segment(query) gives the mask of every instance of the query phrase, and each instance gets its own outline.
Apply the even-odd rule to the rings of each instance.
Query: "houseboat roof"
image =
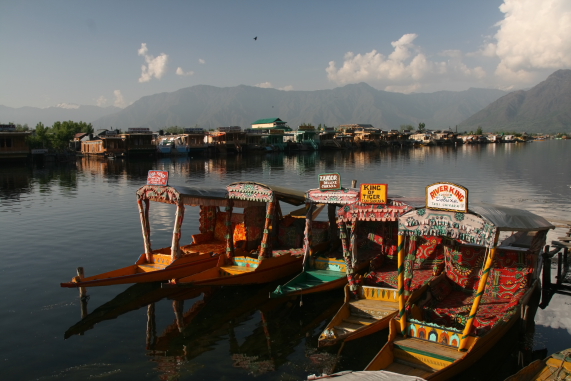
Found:
[[[260,119],[252,123],[252,125],[257,124],[263,124],[274,123],[278,122],[287,123],[278,118],[269,118],[265,119]]]

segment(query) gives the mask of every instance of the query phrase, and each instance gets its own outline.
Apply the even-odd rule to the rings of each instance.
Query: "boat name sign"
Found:
[[[168,184],[169,171],[150,170],[148,172],[147,185],[150,185],[167,186]]]
[[[426,187],[426,206],[428,209],[452,211],[467,212],[468,210],[468,191],[465,187],[452,183],[443,182],[432,184]]]
[[[388,196],[388,184],[361,184],[360,201],[364,204],[386,204]]]
[[[336,190],[341,189],[341,181],[340,174],[336,173],[328,173],[324,174],[320,174],[319,177],[319,189],[322,190]]]

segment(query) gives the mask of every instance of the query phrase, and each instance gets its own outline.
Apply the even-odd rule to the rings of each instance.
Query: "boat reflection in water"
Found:
[[[321,326],[341,307],[342,301],[338,292],[304,296],[303,303],[296,298],[269,299],[267,294],[279,284],[275,282],[262,286],[205,287],[160,289],[160,283],[146,283],[133,285],[110,301],[97,308],[68,329],[64,335],[66,339],[74,335],[82,335],[102,321],[115,319],[128,312],[147,307],[146,354],[155,364],[161,379],[171,379],[189,371],[194,367],[192,360],[214,350],[227,341],[230,348],[232,367],[242,368],[249,374],[255,376],[275,371],[290,361],[298,346],[305,340],[305,354],[310,362],[319,369],[332,369],[335,356],[317,352],[317,342]],[[174,317],[170,325],[163,329],[157,327],[158,302],[164,299],[172,300]]]
[[[288,362],[288,358],[304,338],[313,343],[307,347],[316,348],[318,333],[315,329],[329,318],[341,305],[338,297],[310,298],[302,307],[296,299],[268,299],[268,292],[277,285],[273,283],[263,287],[249,286],[241,286],[221,289],[202,302],[195,303],[186,313],[181,313],[182,307],[177,313],[181,316],[158,337],[151,339],[147,354],[158,363],[163,371],[170,365],[168,373],[174,376],[173,364],[187,362],[213,349],[218,343],[227,339],[229,343],[233,366],[245,369],[250,375],[258,375],[277,370],[281,366]],[[253,324],[253,331],[249,331]],[[243,339],[237,338],[245,335]]]

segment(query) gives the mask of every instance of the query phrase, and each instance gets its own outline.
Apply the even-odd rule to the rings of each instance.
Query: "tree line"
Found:
[[[22,125],[18,124],[15,125],[17,131],[31,131],[32,133],[27,138],[28,145],[32,149],[50,149],[57,152],[63,152],[69,149],[69,144],[77,133],[93,133],[94,131],[92,124],[83,122],[65,121],[61,122],[59,121],[50,126],[46,126],[41,122],[36,125],[34,129],[30,129],[27,124]]]

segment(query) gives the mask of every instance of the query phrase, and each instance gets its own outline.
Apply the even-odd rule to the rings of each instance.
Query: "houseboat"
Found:
[[[246,134],[240,126],[230,126],[228,127],[219,127],[208,135],[208,146],[220,153],[241,153],[246,143]]]
[[[178,154],[186,155],[193,154],[198,154],[203,153],[207,150],[208,146],[207,139],[207,132],[202,128],[194,127],[196,128],[184,128],[184,133],[178,136],[175,142],[175,147]]]
[[[28,158],[30,154],[30,148],[27,142],[27,137],[33,133],[29,131],[17,131],[15,124],[0,124],[0,160],[8,160],[12,159],[19,160]]]
[[[125,140],[127,155],[131,156],[132,155],[155,155],[157,151],[156,145],[153,142],[153,135],[152,131],[148,128],[144,127],[139,127],[135,128],[128,128],[127,133],[122,133],[118,135]]]
[[[334,127],[324,127],[326,128],[319,133],[319,150],[341,150],[345,148],[340,143],[336,138],[336,132]]]
[[[95,137],[89,136],[84,137],[81,141],[81,154],[86,156],[124,157],[127,153],[127,146],[125,138],[118,134],[116,130],[111,130],[103,129],[98,131],[97,135]]]

